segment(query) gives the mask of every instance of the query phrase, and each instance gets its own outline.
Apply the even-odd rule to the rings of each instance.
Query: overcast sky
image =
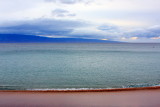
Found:
[[[111,40],[133,42],[160,42],[160,0],[0,0],[0,33],[5,34],[3,33],[27,34],[57,38],[85,38],[94,39]]]

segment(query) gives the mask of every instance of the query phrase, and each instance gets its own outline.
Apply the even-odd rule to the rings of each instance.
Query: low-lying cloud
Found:
[[[149,42],[154,40],[159,41],[160,41],[160,25],[158,25],[143,29],[125,29],[121,27],[113,25],[108,24],[98,25],[92,24],[94,23],[84,21],[76,20],[48,19],[33,19],[35,20],[17,21],[5,23],[0,25],[0,33],[3,34],[24,34],[35,35],[39,35],[47,37],[54,37],[58,38],[58,37],[77,38],[97,39],[123,41],[129,41],[134,42],[138,41],[142,42],[141,39],[145,40],[145,42]],[[68,11],[62,10],[55,10],[59,13],[68,13]]]
[[[85,24],[87,23],[80,21],[78,21],[74,20],[76,21],[63,20],[47,19],[37,19],[33,20],[21,21],[12,22],[0,26],[0,33],[9,33],[24,34],[41,35],[67,35],[73,31],[74,29],[75,28],[80,27],[88,24]]]

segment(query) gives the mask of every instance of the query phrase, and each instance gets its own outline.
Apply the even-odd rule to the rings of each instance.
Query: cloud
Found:
[[[159,27],[157,24],[157,26],[153,26],[146,28],[141,29],[139,28],[140,29],[130,28],[130,29],[119,26],[108,24],[104,24],[100,25],[93,25],[86,27],[79,28],[75,29],[74,30],[71,34],[74,35],[78,36],[76,37],[90,38],[99,39],[103,40],[104,39],[120,41],[133,42],[149,42],[151,38],[155,40],[158,39],[159,39],[160,35],[159,30],[158,31]]]
[[[133,40],[137,40],[139,38],[137,37],[132,37],[129,39]]]
[[[72,17],[77,15],[73,13],[71,13],[69,11],[62,9],[56,9],[52,11],[52,15],[58,17],[68,17],[66,16]]]
[[[70,4],[83,3],[88,3],[94,0],[44,0],[47,2],[52,2],[66,4]]]
[[[137,42],[160,42],[159,39],[160,41],[160,25],[153,25],[155,26],[151,26],[147,28],[139,29],[133,29],[127,30],[120,35],[118,36],[121,38],[118,38],[122,41]]]
[[[74,29],[78,27],[87,26],[87,24],[85,22],[81,21],[73,20],[75,21],[67,20],[63,20],[47,19],[34,19],[36,20],[32,20],[20,21],[10,22],[0,26],[0,33],[5,33],[24,34],[41,35],[63,35],[61,36],[65,35],[66,36],[70,34]]]
[[[16,34],[26,34],[43,36],[51,38],[65,38],[63,37],[70,38],[85,38],[92,39],[111,40],[119,41],[134,42],[149,42],[147,41],[155,42],[153,41],[160,42],[160,26],[158,25],[152,26],[147,28],[139,29],[129,29],[114,25],[109,24],[105,24],[99,25],[93,23],[95,22],[87,22],[79,20],[74,20],[46,19],[41,18],[39,19],[30,20],[20,21],[14,21],[6,23],[0,25],[0,32],[1,34],[5,33]],[[60,14],[68,13],[68,11],[59,9],[60,10],[55,10]]]
[[[118,28],[119,27],[112,25],[108,25],[110,24],[106,25],[102,25],[98,27],[99,30],[106,31],[115,31],[116,30],[117,32]]]
[[[155,33],[160,34],[160,25],[155,25],[150,27],[147,29],[151,32]]]
[[[103,40],[109,40],[107,39],[100,39]]]
[[[153,37],[150,39],[160,39],[160,37]]]
[[[127,29],[120,35],[123,37],[128,38],[133,37],[146,38],[159,37],[160,35],[160,26],[158,25],[154,26],[152,26],[145,28],[137,28]]]

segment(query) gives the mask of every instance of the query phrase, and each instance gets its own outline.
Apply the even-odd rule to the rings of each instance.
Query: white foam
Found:
[[[63,91],[72,90],[70,91],[74,90],[72,91],[77,90],[93,90],[106,89],[114,89],[112,88],[48,88],[42,89],[44,88],[41,88],[37,89],[26,89],[28,90],[41,91],[53,91],[51,90],[55,91],[53,90],[58,91]]]

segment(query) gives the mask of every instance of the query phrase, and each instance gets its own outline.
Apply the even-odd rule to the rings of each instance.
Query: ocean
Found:
[[[130,44],[132,43],[88,43],[90,44],[82,43],[20,43],[1,43],[0,46],[0,90],[70,90],[93,89],[123,88],[134,87],[141,87],[156,86],[160,85],[160,44],[145,43],[139,44],[141,43]]]

